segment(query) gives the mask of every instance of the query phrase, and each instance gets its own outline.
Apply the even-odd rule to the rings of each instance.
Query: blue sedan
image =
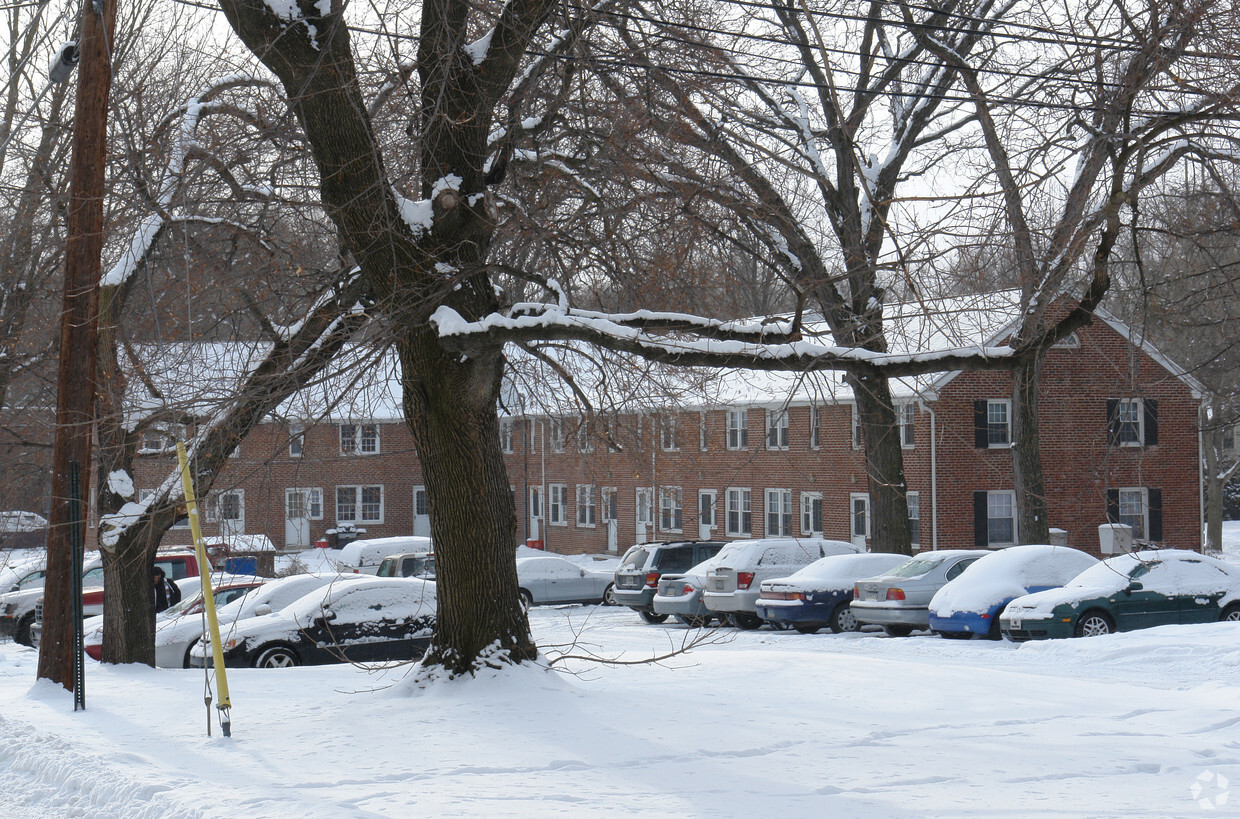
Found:
[[[932,631],[945,637],[969,638],[976,634],[999,640],[1000,634],[999,616],[1010,601],[1030,593],[1063,586],[1082,572],[1099,563],[1097,559],[1074,548],[1050,545],[1023,545],[1012,547],[986,555],[940,589],[931,600],[929,608],[929,626]]]
[[[879,574],[906,561],[908,556],[894,554],[845,554],[824,557],[787,577],[762,581],[756,611],[757,616],[776,625],[790,625],[803,634],[811,634],[826,626],[836,633],[858,630],[859,626],[850,609],[854,586],[857,580]]]

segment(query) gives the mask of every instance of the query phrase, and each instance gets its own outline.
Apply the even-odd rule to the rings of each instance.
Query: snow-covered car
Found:
[[[703,598],[706,607],[715,614],[728,616],[739,629],[759,628],[765,621],[755,613],[761,582],[768,579],[787,576],[821,558],[835,554],[857,554],[863,549],[851,542],[813,538],[767,538],[730,543],[722,549],[714,566],[707,573],[707,583]]]
[[[0,635],[11,635],[15,642],[28,646],[32,645],[31,629],[34,624],[36,616],[36,606],[43,596],[44,579],[41,575],[32,579],[30,583],[17,590],[0,595]],[[103,568],[97,559],[86,565],[83,575],[83,588],[101,587],[103,581]]]
[[[591,570],[565,558],[550,556],[518,558],[516,562],[519,587],[522,598],[527,605],[583,603],[605,603],[614,605],[615,599],[612,593],[614,575],[612,571]]]
[[[279,611],[236,621],[221,633],[225,666],[232,667],[260,667],[269,668],[349,662],[409,661],[419,659],[430,644],[436,619],[435,583],[418,578],[385,578],[359,577],[338,582],[305,595]],[[202,639],[190,649],[191,666],[210,665],[212,652],[209,639]]]
[[[23,586],[42,582],[46,567],[46,553],[42,550],[35,550],[29,553],[9,551],[0,553],[0,594],[18,590]]]
[[[834,633],[856,631],[860,627],[850,609],[856,581],[888,570],[907,561],[907,556],[898,554],[874,553],[831,555],[820,559],[787,577],[771,579],[761,582],[756,614],[770,623],[790,625],[802,634],[813,634],[823,627],[830,627]]]
[[[850,605],[853,615],[859,623],[881,625],[889,636],[907,636],[916,628],[929,628],[929,603],[938,590],[965,571],[971,564],[991,552],[987,550],[964,550],[948,549],[920,553],[882,575],[858,581],[854,588],[854,599]]]
[[[647,542],[634,545],[626,551],[614,573],[614,594],[616,601],[637,611],[648,624],[663,623],[670,615],[656,613],[653,607],[653,600],[662,575],[683,573],[719,552],[726,544],[721,541],[700,541]]]
[[[425,552],[410,552],[390,555],[382,560],[375,574],[379,577],[420,577],[432,580],[436,578],[435,559],[433,553]]]
[[[1031,544],[1011,547],[983,556],[959,576],[950,581],[935,594],[929,605],[929,626],[932,631],[945,637],[969,638],[974,635],[983,635],[993,639],[1000,639],[1000,613],[1013,599],[1032,593],[1063,586],[1082,572],[1099,562],[1097,558],[1079,550],[1065,546]]]
[[[0,516],[0,547],[7,549],[40,549],[45,546],[48,528],[48,520],[37,513],[25,511],[1,511]]]
[[[339,572],[375,575],[385,558],[392,555],[407,553],[431,554],[433,550],[431,538],[420,536],[395,536],[391,537],[354,540],[341,548],[337,564]]]
[[[665,573],[660,576],[656,593],[652,600],[652,606],[656,615],[665,620],[670,615],[682,624],[697,628],[706,626],[715,618],[726,619],[726,615],[717,615],[706,607],[703,596],[707,581],[707,574],[716,564],[719,557],[717,553],[682,573]]]
[[[1168,624],[1185,624],[1240,620],[1240,568],[1194,551],[1165,549],[1134,552],[1112,557],[1080,573],[1063,587],[1016,598],[1009,604],[999,619],[1003,635],[1016,641],[1046,638],[1095,636]]]

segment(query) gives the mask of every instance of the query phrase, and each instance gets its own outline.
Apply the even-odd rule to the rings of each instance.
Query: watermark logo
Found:
[[[1191,796],[1203,811],[1214,811],[1224,807],[1227,803],[1229,798],[1229,782],[1227,778],[1213,771],[1204,771],[1195,779],[1190,787]]]

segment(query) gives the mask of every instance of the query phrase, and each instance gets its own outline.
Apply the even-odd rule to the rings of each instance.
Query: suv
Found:
[[[410,552],[399,554],[392,554],[383,559],[376,572],[377,577],[419,577],[430,580],[435,580],[435,561],[433,553],[425,552]]]
[[[751,629],[760,627],[765,621],[755,613],[762,581],[786,576],[828,555],[862,553],[862,548],[850,542],[812,538],[770,538],[731,542],[707,573],[703,600],[707,609],[721,616],[729,616],[738,628]]]
[[[648,624],[663,623],[670,615],[655,613],[653,601],[661,575],[668,573],[682,573],[718,553],[726,544],[721,541],[676,541],[642,543],[630,547],[621,560],[614,577],[614,596],[618,604],[635,609]]]
[[[342,573],[368,574],[375,575],[384,559],[391,555],[410,553],[430,554],[433,550],[431,538],[422,536],[394,536],[390,537],[354,540],[341,548],[336,566],[337,570]]]

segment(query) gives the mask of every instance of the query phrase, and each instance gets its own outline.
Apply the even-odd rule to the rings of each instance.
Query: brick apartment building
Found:
[[[851,395],[838,373],[808,375],[730,373],[710,389],[710,401],[681,400],[582,420],[577,414],[543,412],[549,401],[520,400],[540,412],[504,416],[501,436],[517,512],[518,537],[557,552],[617,552],[643,540],[815,535],[866,543],[870,535],[869,497],[864,458]],[[1132,525],[1135,537],[1196,550],[1201,538],[1198,414],[1202,388],[1176,365],[1134,339],[1123,324],[1101,313],[1093,323],[1047,354],[1042,377],[1041,438],[1051,526],[1064,531],[1067,544],[1099,554],[1098,526],[1110,520]],[[430,533],[426,496],[407,429],[399,415],[398,382],[389,370],[314,424],[271,419],[244,441],[207,502],[206,533],[266,534],[279,549],[300,549],[327,540],[340,528],[355,527],[369,537]],[[1015,514],[1010,451],[1010,377],[1004,372],[961,372],[895,383],[913,530],[920,549],[998,547],[1014,542]],[[168,475],[167,443],[155,435],[134,476],[140,493]],[[995,309],[970,312],[972,343],[996,344],[1011,313]],[[925,349],[950,343],[892,321],[893,348]],[[286,404],[283,418],[310,418],[318,398],[301,396],[302,415]],[[166,543],[188,543],[188,529],[171,531]]]

